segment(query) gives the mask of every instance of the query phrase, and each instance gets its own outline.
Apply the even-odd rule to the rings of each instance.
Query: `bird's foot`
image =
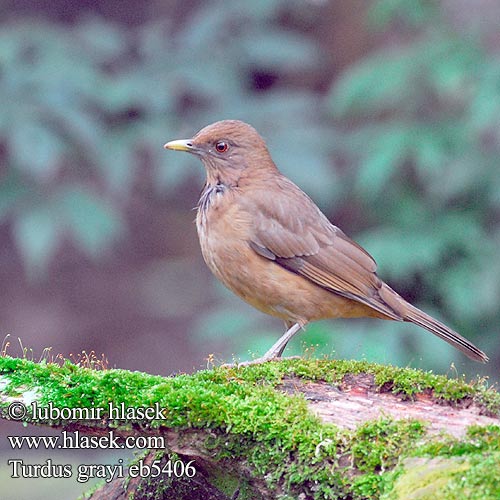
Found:
[[[281,356],[287,344],[296,333],[303,327],[303,323],[295,323],[290,327],[266,353],[262,357],[249,361],[238,363],[225,364],[221,367],[234,367],[255,365],[264,363],[270,361],[284,359],[300,359],[300,357],[294,356],[296,357],[282,358]]]
[[[240,362],[228,363],[221,365],[221,368],[232,368],[243,367],[261,364],[271,361],[277,361],[297,359],[301,359],[300,356],[292,356],[283,358],[283,357],[274,356],[274,357],[263,356],[249,361]]]

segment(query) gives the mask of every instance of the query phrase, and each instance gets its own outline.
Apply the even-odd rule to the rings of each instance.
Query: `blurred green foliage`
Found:
[[[500,142],[500,58],[483,47],[479,37],[456,31],[433,0],[375,0],[368,16],[374,32],[390,31],[394,22],[411,34],[402,42],[371,54],[336,78],[328,92],[320,94],[296,76],[321,72],[324,60],[318,46],[301,32],[313,26],[318,11],[306,2],[280,0],[230,3],[213,0],[195,8],[181,25],[167,19],[134,28],[119,26],[94,17],[69,27],[29,22],[11,23],[0,28],[0,153],[3,165],[0,180],[0,217],[12,227],[12,234],[30,276],[45,271],[66,238],[90,257],[98,257],[126,231],[125,208],[132,184],[144,160],[154,173],[157,186],[167,196],[195,174],[202,184],[203,170],[187,155],[166,155],[161,146],[168,140],[189,136],[204,125],[222,118],[239,118],[250,122],[266,137],[276,163],[336,221],[335,214],[347,214],[356,225],[342,228],[348,233],[363,231],[357,238],[380,263],[380,274],[405,296],[447,321],[490,353],[496,352],[500,314],[500,179],[498,161]],[[402,359],[408,345],[437,363],[449,347],[414,327],[371,322],[368,328],[357,322],[338,322],[333,326],[322,323],[311,329],[305,341],[324,345],[319,352],[331,353],[334,347],[341,356],[376,352],[386,361],[388,342],[381,351],[380,336],[391,336],[391,360]],[[220,307],[199,322],[199,336],[232,336],[236,352],[269,347],[270,336],[257,335],[266,345],[255,345],[237,333],[267,331],[261,315],[217,287]]]
[[[0,134],[4,164],[0,185],[0,216],[11,223],[15,242],[31,275],[45,270],[66,237],[89,256],[98,256],[125,231],[124,204],[140,162],[146,157],[160,189],[173,189],[198,170],[183,168],[193,159],[170,157],[168,168],[161,168],[168,161],[161,145],[183,131],[189,135],[208,123],[224,117],[240,118],[254,123],[276,146],[276,155],[296,159],[289,168],[299,171],[304,149],[296,142],[289,124],[299,120],[308,125],[310,135],[326,136],[314,118],[318,107],[312,92],[306,89],[278,89],[262,94],[251,85],[252,75],[272,73],[273,78],[312,68],[319,60],[316,45],[296,31],[285,30],[277,21],[277,13],[285,11],[298,15],[299,3],[276,0],[271,2],[233,2],[230,6],[220,1],[209,2],[194,13],[182,27],[175,26],[167,19],[133,29],[92,18],[73,26],[64,27],[27,21],[4,25],[0,31]],[[319,147],[309,167],[314,174],[306,183],[326,200],[335,181],[321,182],[328,172],[327,161],[328,147]]]
[[[356,123],[345,137],[343,153],[358,167],[353,182],[353,194],[375,225],[358,238],[379,261],[381,275],[392,280],[397,288],[418,301],[432,313],[436,308],[463,333],[491,352],[497,350],[500,314],[500,260],[498,254],[500,239],[500,170],[498,163],[500,146],[500,56],[489,52],[481,45],[479,37],[455,31],[433,1],[382,0],[374,4],[371,14],[376,29],[382,29],[395,20],[408,23],[408,30],[415,29],[414,36],[404,44],[375,53],[347,70],[332,87],[327,99],[330,112],[340,121]]]

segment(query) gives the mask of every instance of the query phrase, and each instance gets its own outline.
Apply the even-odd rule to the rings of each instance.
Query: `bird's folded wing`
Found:
[[[280,197],[266,204],[266,210],[256,210],[255,237],[249,243],[252,249],[263,257],[274,261],[279,265],[308,279],[314,283],[328,290],[348,298],[356,300],[394,319],[401,319],[400,315],[384,302],[378,293],[383,283],[376,274],[376,264],[372,257],[361,247],[349,238],[338,228],[331,223],[307,197],[305,202],[298,204]]]

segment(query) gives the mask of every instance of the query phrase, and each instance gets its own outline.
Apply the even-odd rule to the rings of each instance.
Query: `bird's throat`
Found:
[[[222,198],[229,188],[228,186],[220,182],[214,184],[206,183],[201,193],[197,208],[201,213],[205,213],[212,207],[216,205],[218,201]]]

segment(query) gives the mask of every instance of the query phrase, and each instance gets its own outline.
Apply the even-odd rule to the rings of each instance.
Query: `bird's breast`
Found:
[[[217,193],[213,192],[204,199],[203,195],[198,206],[197,227],[202,254],[207,265],[216,277],[227,287],[242,298],[261,310],[263,308],[255,302],[260,302],[259,296],[264,288],[259,282],[260,271],[256,267],[263,266],[267,268],[271,263],[260,258],[251,248],[249,243],[254,237],[254,231],[252,213],[241,199],[241,194],[237,188],[227,188],[224,193]]]
[[[239,194],[236,188],[211,186],[204,189],[199,201],[196,222],[202,253],[207,264],[214,274],[225,283],[222,277],[223,269],[234,255],[241,251],[242,247],[247,247],[250,236],[252,223],[250,215],[247,211],[241,209],[238,203]]]

